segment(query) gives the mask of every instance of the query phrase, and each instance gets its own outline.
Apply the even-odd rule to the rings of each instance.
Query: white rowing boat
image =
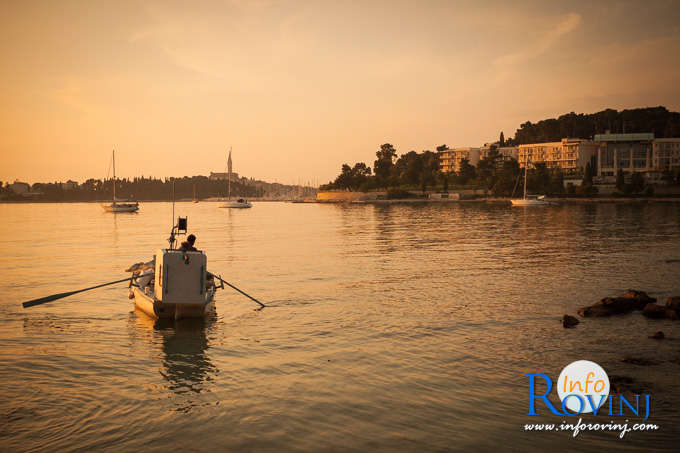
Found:
[[[137,263],[126,270],[134,274],[130,284],[129,298],[134,299],[136,307],[152,318],[174,318],[172,319],[203,317],[215,311],[214,296],[217,288],[212,274],[207,271],[207,257],[203,251],[196,250],[188,251],[175,248],[175,234],[185,234],[187,226],[186,218],[179,218],[176,226],[171,229],[170,248],[157,250],[153,260],[146,263]]]

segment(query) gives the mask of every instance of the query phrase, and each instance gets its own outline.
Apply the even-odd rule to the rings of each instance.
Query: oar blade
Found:
[[[123,279],[101,284],[87,288],[77,290],[73,291],[55,294],[48,296],[28,301],[21,304],[25,308],[42,304],[63,298],[72,295],[79,293],[106,286],[131,280],[135,278],[134,276]]]
[[[49,302],[71,295],[74,292],[68,292],[62,293],[55,294],[48,296],[27,301],[22,303],[22,306],[25,308],[43,304]]]

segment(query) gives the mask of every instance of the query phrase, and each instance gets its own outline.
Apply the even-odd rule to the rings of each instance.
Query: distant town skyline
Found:
[[[158,2],[154,1],[93,2],[71,1],[3,2],[0,6],[0,51],[3,100],[0,104],[0,180],[38,182],[105,178],[112,148],[116,150],[119,177],[204,175],[225,170],[228,149],[233,148],[234,171],[244,176],[289,184],[330,181],[344,162],[366,162],[370,167],[381,144],[388,142],[402,153],[447,146],[477,146],[497,139],[500,132],[511,138],[521,123],[553,117],[569,112],[592,113],[608,108],[620,109],[664,105],[670,110],[680,111],[680,9],[677,1],[618,1],[553,3],[528,1],[516,3],[459,1],[443,2],[372,1],[362,2],[260,1]]]

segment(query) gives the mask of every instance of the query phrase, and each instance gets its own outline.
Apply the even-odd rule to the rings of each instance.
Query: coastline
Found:
[[[324,204],[387,204],[404,203],[415,204],[432,203],[436,204],[455,203],[482,203],[509,204],[511,199],[507,198],[485,197],[459,199],[449,198],[415,198],[393,199],[349,200],[325,200],[263,199],[251,198],[247,200],[255,202],[309,203]],[[680,196],[670,196],[666,197],[566,197],[546,198],[546,201],[556,204],[614,203],[620,204],[629,203],[680,203]],[[0,204],[63,204],[84,203],[101,204],[107,201],[77,200],[51,201],[44,200],[0,200]],[[164,203],[171,202],[171,200],[136,200],[140,203]],[[217,203],[225,201],[218,199],[199,200],[200,203]],[[179,203],[191,203],[193,199],[174,200]]]
[[[674,197],[599,197],[577,198],[546,198],[546,201],[555,204],[578,204],[601,203],[631,204],[648,203],[680,203],[680,196]],[[317,202],[324,204],[340,204],[344,203],[357,204],[383,204],[408,203],[412,204],[433,203],[479,203],[510,204],[510,198],[479,197],[481,198],[459,199],[386,199],[343,201],[329,201]]]

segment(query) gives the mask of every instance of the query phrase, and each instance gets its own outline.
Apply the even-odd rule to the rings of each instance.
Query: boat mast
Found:
[[[227,165],[228,163],[228,187],[227,185],[228,191],[228,200],[230,200],[230,186],[232,170],[231,150],[230,146]]]
[[[116,201],[116,183],[115,164],[115,148],[112,152],[113,173],[113,204],[115,207]]]
[[[528,152],[527,155],[525,163],[525,169],[524,188],[524,192],[523,199],[526,199],[527,195],[527,183],[528,163]]]

